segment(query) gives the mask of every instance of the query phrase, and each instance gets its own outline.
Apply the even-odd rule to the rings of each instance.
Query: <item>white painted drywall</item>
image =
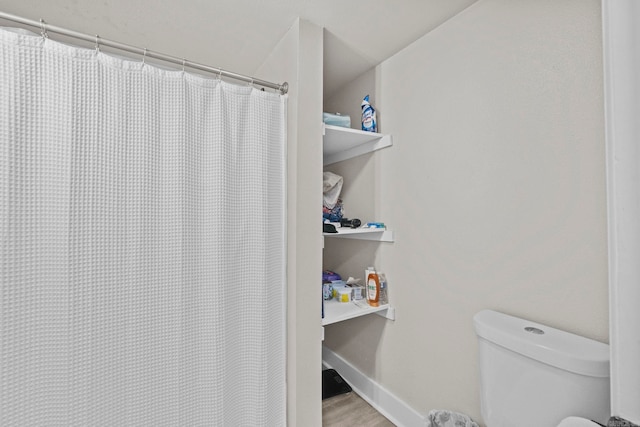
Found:
[[[609,218],[609,259],[611,342],[612,414],[640,425],[640,311],[637,306],[640,299],[640,183],[640,153],[638,143],[640,136],[638,121],[640,114],[640,85],[638,78],[640,71],[640,4],[631,0],[605,0],[603,4],[603,29],[605,61],[606,124],[607,146],[607,174]]]
[[[320,426],[322,422],[321,401],[321,289],[319,277],[321,266],[320,261],[322,245],[318,210],[322,203],[322,136],[321,119],[323,39],[321,28],[307,21],[298,20],[258,70],[256,75],[265,79],[284,79],[289,83],[287,152],[288,150],[287,187],[288,261],[287,265],[288,297],[287,341],[288,345],[287,394],[288,426]],[[271,214],[265,211],[265,215],[279,215],[278,211]]]
[[[307,1],[291,0],[240,1],[224,0],[209,1],[197,0],[118,0],[96,1],[60,0],[0,1],[0,10],[37,20],[41,17],[50,24],[63,27],[68,26],[74,30],[128,43],[136,41],[137,45],[153,51],[160,51],[196,62],[200,62],[244,74],[252,74],[287,31],[292,22],[299,17],[326,28],[330,33],[327,41],[324,81],[328,93],[385,59],[477,0],[455,0],[403,1],[401,5],[385,0],[370,0],[364,5],[360,2],[346,2],[342,0]]]
[[[390,300],[396,308],[396,322],[373,315],[330,326],[325,330],[325,345],[420,412],[438,408],[464,412],[480,420],[476,338],[471,317],[482,308],[498,310],[605,342],[608,338],[607,242],[601,17],[599,0],[534,1],[482,0],[384,62],[376,69],[376,100],[382,132],[393,134],[394,145],[368,157],[331,166],[355,181],[346,183],[345,206],[348,211],[374,216],[396,230],[396,243],[342,242],[325,239],[324,266],[342,274],[363,276],[362,268],[373,259],[376,267],[387,272]],[[331,100],[324,101],[329,110],[349,109],[361,99],[361,81],[340,90],[342,108]],[[364,205],[360,200],[352,206],[349,195],[365,191],[367,184],[375,186],[374,201]]]
[[[350,116],[351,122],[351,128],[361,130],[361,115],[362,111],[361,106],[362,99],[368,94],[372,105],[377,105],[376,92],[376,68],[374,67],[369,70],[347,85],[348,90],[338,90],[333,96],[324,99],[323,111],[331,113],[338,113]]]

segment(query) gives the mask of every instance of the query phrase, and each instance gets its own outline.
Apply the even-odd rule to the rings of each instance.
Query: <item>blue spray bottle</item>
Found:
[[[361,104],[362,112],[362,130],[372,132],[377,132],[377,127],[375,110],[369,102],[369,95],[366,95],[363,100]]]

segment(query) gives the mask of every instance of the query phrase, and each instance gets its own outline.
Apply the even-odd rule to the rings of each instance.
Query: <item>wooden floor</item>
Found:
[[[356,427],[360,426],[373,427],[394,427],[396,426],[383,416],[359,396],[354,392],[347,393],[323,400],[322,404],[323,412],[323,427]]]

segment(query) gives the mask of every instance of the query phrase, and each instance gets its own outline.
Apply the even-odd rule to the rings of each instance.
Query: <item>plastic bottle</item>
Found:
[[[375,307],[379,307],[380,289],[380,284],[379,279],[377,273],[374,271],[370,272],[367,278],[367,300],[370,306]]]
[[[388,288],[387,283],[386,276],[383,272],[378,272],[378,276],[380,285],[380,291],[379,304],[382,305],[388,304]]]
[[[369,95],[366,95],[363,100],[361,104],[362,112],[362,131],[377,132],[377,127],[375,110],[369,102]]]

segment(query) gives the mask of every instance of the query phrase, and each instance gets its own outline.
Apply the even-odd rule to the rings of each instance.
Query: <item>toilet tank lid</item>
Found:
[[[474,316],[475,333],[480,337],[495,344],[533,359],[552,366],[579,374],[596,377],[609,377],[609,345],[544,325],[490,310],[483,310]]]

